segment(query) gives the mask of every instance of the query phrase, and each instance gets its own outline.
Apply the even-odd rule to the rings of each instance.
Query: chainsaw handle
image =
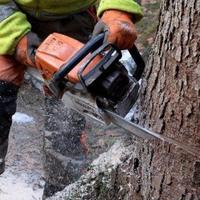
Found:
[[[55,73],[53,77],[53,81],[56,82],[64,79],[65,76],[79,63],[90,53],[98,49],[103,43],[105,35],[105,33],[102,33],[93,38],[88,42],[86,43],[84,47],[77,52],[69,61],[60,68],[60,70]],[[134,45],[129,51],[130,54],[134,60],[137,66],[136,70],[133,76],[136,80],[139,80],[141,77],[145,67],[145,63],[136,46]]]
[[[141,79],[143,73],[145,68],[145,63],[143,59],[136,46],[135,45],[130,49],[128,50],[131,56],[135,62],[137,66],[135,71],[133,75],[133,76],[137,81]]]
[[[116,60],[118,61],[122,56],[121,50],[119,49],[114,45],[110,43],[104,43],[104,44],[94,51],[93,52],[88,60],[79,70],[78,72],[78,76],[80,81],[85,88],[87,88],[87,85],[84,79],[83,74],[84,71],[87,67],[94,59],[96,56],[104,52],[105,53],[106,51],[106,54],[102,55],[103,57],[101,61],[96,65],[96,69],[97,68],[101,71],[106,69],[108,65],[110,65],[116,61]],[[97,70],[96,73],[97,74],[98,74]],[[91,85],[91,81],[89,81],[90,83]]]
[[[104,38],[105,34],[106,33],[102,33],[93,38],[82,47],[69,61],[61,67],[59,71],[58,71],[54,74],[53,79],[55,82],[64,79],[65,76],[79,63],[90,53],[100,47],[103,43]]]

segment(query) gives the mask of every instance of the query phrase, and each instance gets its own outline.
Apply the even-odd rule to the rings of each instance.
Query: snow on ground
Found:
[[[34,186],[30,181],[33,177],[33,176],[30,171],[30,173],[24,173],[20,175],[19,174],[15,174],[12,170],[6,170],[4,174],[0,176],[0,200],[42,200],[43,188],[44,182],[41,180],[37,185],[35,182]]]
[[[18,112],[16,112],[14,116],[13,114],[12,120],[13,118],[13,122],[20,123],[18,124],[23,123],[34,123],[34,118],[30,116],[29,116],[26,114]]]

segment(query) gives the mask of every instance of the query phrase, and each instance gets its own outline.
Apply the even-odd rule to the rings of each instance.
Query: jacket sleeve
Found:
[[[26,20],[26,15],[19,11],[14,1],[8,0],[0,0],[0,55],[12,55],[18,42],[26,33],[30,31],[31,27],[30,23]]]
[[[97,11],[97,15],[99,16],[103,15],[102,14],[105,10],[114,9],[128,12],[133,14],[134,18],[134,21],[139,21],[143,16],[142,10],[139,4],[138,4],[133,0],[100,0]]]

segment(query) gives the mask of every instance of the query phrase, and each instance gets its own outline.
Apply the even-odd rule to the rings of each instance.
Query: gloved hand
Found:
[[[16,48],[15,56],[16,60],[20,62],[20,63],[25,65],[28,66],[36,67],[35,64],[35,51],[40,44],[41,42],[39,38],[36,33],[30,32],[29,32],[20,40]]]
[[[115,10],[109,10],[104,12],[101,18],[94,28],[93,35],[94,36],[98,35],[100,33],[105,32],[105,41],[111,42],[117,46],[121,49],[130,49],[133,45],[135,41],[137,38],[137,34],[135,26],[133,22],[133,15],[129,13],[121,11]]]

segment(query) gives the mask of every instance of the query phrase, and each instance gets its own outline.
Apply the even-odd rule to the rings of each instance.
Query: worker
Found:
[[[51,33],[56,32],[70,36],[83,42],[87,42],[92,33],[96,35],[101,32],[105,32],[105,40],[109,41],[116,45],[121,49],[126,49],[131,48],[137,37],[135,26],[134,23],[141,19],[142,15],[140,6],[133,0],[103,0],[99,1],[93,0],[58,0],[60,1],[52,0],[47,1],[45,0],[15,0],[0,0],[0,174],[4,173],[5,163],[5,157],[7,152],[9,132],[12,122],[12,116],[16,111],[16,103],[18,90],[23,81],[25,71],[27,66],[35,66],[34,52],[41,42],[43,40]],[[97,8],[97,15],[95,12],[94,8]]]

